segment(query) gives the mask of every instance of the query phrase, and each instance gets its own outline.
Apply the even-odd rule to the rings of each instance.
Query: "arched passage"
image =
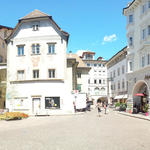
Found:
[[[149,103],[149,88],[146,82],[144,81],[138,81],[135,85],[133,89],[132,95],[133,97],[133,109],[134,109],[138,112],[144,112],[144,109],[145,105]]]

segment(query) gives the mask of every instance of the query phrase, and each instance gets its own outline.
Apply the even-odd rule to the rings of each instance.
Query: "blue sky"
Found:
[[[58,25],[65,31],[67,31],[70,35],[68,46],[68,52],[71,50],[74,54],[79,50],[90,50],[96,52],[96,58],[100,56],[107,60],[111,58],[114,54],[121,50],[121,49],[127,45],[126,38],[126,17],[122,13],[123,9],[127,4],[130,0],[108,0],[110,1],[102,0],[21,0],[23,1],[17,0],[10,1],[1,1],[0,8],[0,24],[8,26],[13,27],[17,24],[19,18],[21,18],[29,13],[35,9],[39,9],[41,11],[51,15]]]

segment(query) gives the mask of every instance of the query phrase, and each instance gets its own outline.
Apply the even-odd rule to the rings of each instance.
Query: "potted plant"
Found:
[[[148,116],[150,114],[148,113],[149,105],[147,104],[145,104],[144,109],[145,115]]]
[[[115,109],[118,110],[119,110],[120,106],[120,103],[118,101],[115,105]]]

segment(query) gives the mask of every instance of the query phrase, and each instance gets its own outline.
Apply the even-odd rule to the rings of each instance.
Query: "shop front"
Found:
[[[133,93],[133,113],[138,113],[140,112],[145,113],[147,111],[146,108],[149,104],[149,88],[146,82],[144,81],[141,81],[137,82],[134,88]]]

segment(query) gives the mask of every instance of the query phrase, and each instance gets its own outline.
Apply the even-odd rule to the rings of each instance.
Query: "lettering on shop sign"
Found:
[[[145,78],[143,79],[148,80],[150,79],[150,75],[145,75]]]

